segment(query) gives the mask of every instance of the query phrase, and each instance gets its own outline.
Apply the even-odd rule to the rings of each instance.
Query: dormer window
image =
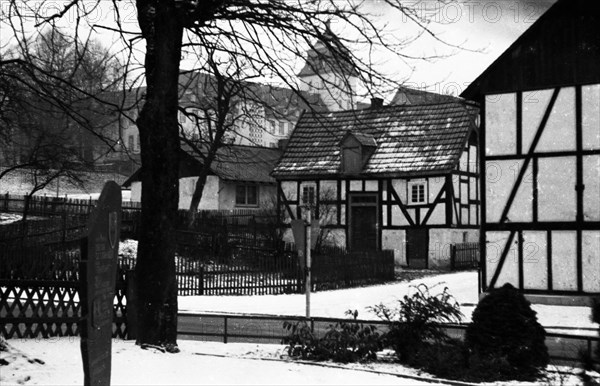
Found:
[[[362,172],[364,167],[375,150],[377,146],[377,144],[373,135],[359,132],[352,132],[348,131],[344,136],[340,142],[341,164],[341,172],[345,174],[358,174]]]
[[[360,148],[359,146],[355,146],[351,147],[342,147],[343,172],[349,174],[357,174],[361,172],[362,168],[362,158]]]

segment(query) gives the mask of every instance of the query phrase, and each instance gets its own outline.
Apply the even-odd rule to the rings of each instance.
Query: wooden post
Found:
[[[306,317],[310,319],[310,309],[311,277],[311,233],[310,228],[306,233],[306,241],[305,245],[306,251],[305,255],[306,257],[306,285],[305,289],[306,297]],[[307,220],[310,227],[311,221],[311,212],[310,207],[308,210]]]
[[[63,245],[64,245],[66,241],[67,225],[67,217],[65,212],[63,212],[62,215],[62,241]]]
[[[197,295],[204,295],[204,266],[200,265],[199,267],[198,282],[198,286],[199,286]]]
[[[256,247],[257,245],[257,237],[256,222],[254,214],[251,219],[252,220],[251,223],[253,231],[253,246]]]

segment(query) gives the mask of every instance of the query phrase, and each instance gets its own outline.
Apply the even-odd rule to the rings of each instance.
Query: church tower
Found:
[[[304,65],[298,76],[300,80],[300,90],[319,94],[329,111],[349,110],[356,108],[356,91],[358,80],[358,75],[356,70],[349,59],[351,55],[346,47],[342,43],[331,31],[328,24],[322,38],[317,41],[307,53],[307,57]]]

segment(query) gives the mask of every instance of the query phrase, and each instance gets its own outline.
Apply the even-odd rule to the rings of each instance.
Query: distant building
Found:
[[[302,111],[311,108],[323,111],[325,107],[318,94],[305,92],[301,96],[289,89],[266,84],[242,82],[238,85],[229,87],[237,89],[231,94],[230,105],[230,123],[224,142],[238,145],[272,147],[277,147],[280,140],[284,140],[288,138],[296,122]],[[216,79],[208,74],[197,72],[185,72],[180,77],[180,107],[184,108],[186,113],[179,111],[179,121],[185,134],[189,136],[198,135],[198,130],[207,131],[205,116],[215,111],[217,98],[216,87]],[[201,117],[200,121],[195,121],[195,117]]]

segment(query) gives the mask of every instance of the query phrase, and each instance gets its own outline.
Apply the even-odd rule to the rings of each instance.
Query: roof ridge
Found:
[[[455,100],[450,100],[444,101],[423,103],[408,105],[387,105],[376,108],[355,109],[332,111],[307,111],[308,114],[314,116],[334,116],[355,113],[361,113],[363,114],[381,112],[385,110],[393,110],[391,109],[403,110],[414,109],[420,107],[424,107],[448,105],[460,105],[466,107],[466,105],[472,105],[477,107],[477,103],[461,98],[455,98]]]

